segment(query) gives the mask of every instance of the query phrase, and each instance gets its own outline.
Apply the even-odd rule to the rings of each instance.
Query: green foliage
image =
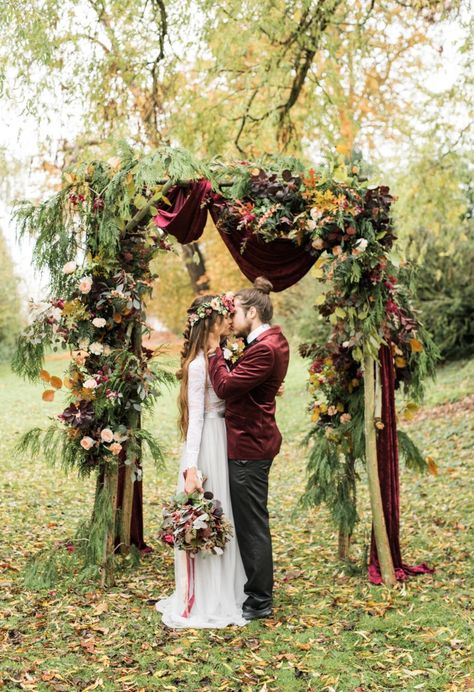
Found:
[[[400,457],[405,463],[407,467],[413,470],[421,472],[427,472],[428,469],[426,461],[419,449],[408,434],[404,431],[398,429],[397,433]]]
[[[411,286],[417,297],[417,304],[423,322],[430,331],[443,359],[447,360],[470,356],[474,351],[474,296],[472,287],[474,283],[474,192],[472,184],[473,161],[471,152],[458,153],[454,150],[443,154],[438,145],[433,148],[414,152],[409,168],[396,183],[399,201],[395,207],[395,219],[403,251],[418,264],[417,271]]]
[[[474,353],[474,236],[467,243],[463,243],[453,255],[443,256],[434,246],[430,254],[426,256],[423,266],[419,268],[417,280],[417,302],[423,322],[429,327],[443,360],[452,360],[472,357]]]
[[[16,336],[22,324],[20,300],[18,290],[18,280],[14,273],[12,266],[12,260],[8,251],[7,244],[0,229],[0,361],[8,359],[11,355],[13,351]]]
[[[62,467],[65,472],[77,468],[80,476],[87,476],[90,472],[90,468],[87,463],[87,458],[85,450],[78,449],[77,443],[72,437],[68,436],[67,430],[58,423],[54,423],[45,428],[33,428],[22,435],[18,443],[17,448],[19,453],[29,453],[34,458],[45,457],[52,466],[57,465]]]
[[[340,531],[347,535],[351,535],[358,520],[358,516],[356,504],[356,476],[353,459],[326,437],[325,431],[314,429],[308,434],[308,441],[312,437],[311,448],[309,453],[307,470],[308,476],[306,488],[300,502],[303,507],[317,506],[324,502],[327,506],[333,521]]]

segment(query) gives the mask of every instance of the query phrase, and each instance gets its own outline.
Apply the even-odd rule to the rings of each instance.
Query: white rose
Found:
[[[311,231],[315,229],[317,225],[315,221],[311,219],[312,220],[308,220],[306,224],[306,228]]]
[[[88,276],[86,276],[81,279],[79,283],[79,289],[81,293],[86,294],[90,292],[92,285],[92,278]]]
[[[98,386],[96,380],[93,378],[89,378],[83,383],[83,387],[87,389],[94,389]]]
[[[212,310],[217,311],[219,310],[221,306],[220,302],[217,298],[213,298],[210,303],[210,308],[211,306]]]
[[[99,355],[103,353],[104,349],[103,345],[99,342],[93,342],[89,347],[89,351],[95,355]]]
[[[318,221],[322,214],[322,212],[318,209],[315,207],[310,210],[310,213],[311,217],[314,221]]]
[[[106,428],[101,431],[100,435],[103,442],[110,443],[114,439],[114,435],[111,429]]]
[[[62,315],[62,310],[59,308],[57,307],[52,309],[51,314],[55,321],[59,321],[61,319]]]
[[[102,328],[105,327],[106,323],[106,320],[103,318],[99,318],[97,317],[92,320],[92,324],[96,327],[98,328]]]
[[[63,267],[63,273],[66,274],[71,274],[75,272],[77,268],[77,264],[73,261],[71,261],[66,263]]]
[[[368,240],[364,238],[361,238],[355,243],[355,247],[362,252],[365,251],[368,245]]]
[[[228,348],[224,348],[223,353],[224,359],[229,360],[232,358],[232,351]]]
[[[90,343],[90,339],[87,337],[83,337],[79,340],[78,345],[80,349],[86,351]]]

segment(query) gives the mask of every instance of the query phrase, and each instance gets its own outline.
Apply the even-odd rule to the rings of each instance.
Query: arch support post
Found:
[[[376,363],[374,358],[365,351],[363,363],[364,369],[364,420],[366,463],[374,534],[383,582],[388,586],[395,586],[396,578],[391,553],[387,532],[379,480],[376,437],[375,416],[376,399],[375,394],[375,371]]]

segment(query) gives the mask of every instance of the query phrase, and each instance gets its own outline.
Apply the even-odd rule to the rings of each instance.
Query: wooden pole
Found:
[[[108,523],[105,533],[104,540],[104,545],[103,562],[101,572],[101,584],[102,588],[113,587],[115,583],[114,570],[114,561],[116,526],[118,473],[118,469],[115,463],[112,468],[107,464],[105,471],[103,492],[106,493],[110,511]]]
[[[141,444],[138,440],[135,457],[132,463],[125,466],[124,486],[121,513],[120,538],[120,548],[122,553],[128,553],[130,549],[131,525],[133,504],[134,486],[134,469],[141,464]],[[142,350],[142,337],[141,322],[136,320],[133,327],[131,338],[132,351],[137,358],[141,358]],[[140,428],[141,422],[141,417],[139,412],[134,409],[132,409],[129,419],[129,428],[132,433]]]
[[[123,496],[121,511],[120,542],[120,551],[125,554],[129,552],[130,548],[131,524],[133,501],[134,486],[133,469],[133,464],[125,465],[125,470]]]
[[[379,481],[376,439],[375,416],[375,379],[374,375],[375,359],[365,352],[364,357],[364,403],[366,460],[374,533],[383,582],[388,586],[395,586],[396,580],[387,533]]]

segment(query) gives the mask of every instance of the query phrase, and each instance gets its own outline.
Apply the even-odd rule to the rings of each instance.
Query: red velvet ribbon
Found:
[[[382,421],[385,427],[377,432],[377,453],[379,478],[384,514],[393,563],[397,580],[404,580],[409,576],[426,573],[433,573],[434,569],[424,563],[412,566],[406,564],[402,561],[399,536],[399,520],[400,512],[399,479],[398,446],[395,401],[395,374],[392,354],[389,346],[383,346],[380,350],[379,354],[381,374],[382,398]],[[374,584],[382,584],[382,579],[373,530],[372,528],[371,546],[368,573],[369,581]]]
[[[185,608],[181,617],[188,618],[190,614],[195,601],[195,558],[192,557],[189,552],[186,552],[186,561],[187,583],[186,593]]]

